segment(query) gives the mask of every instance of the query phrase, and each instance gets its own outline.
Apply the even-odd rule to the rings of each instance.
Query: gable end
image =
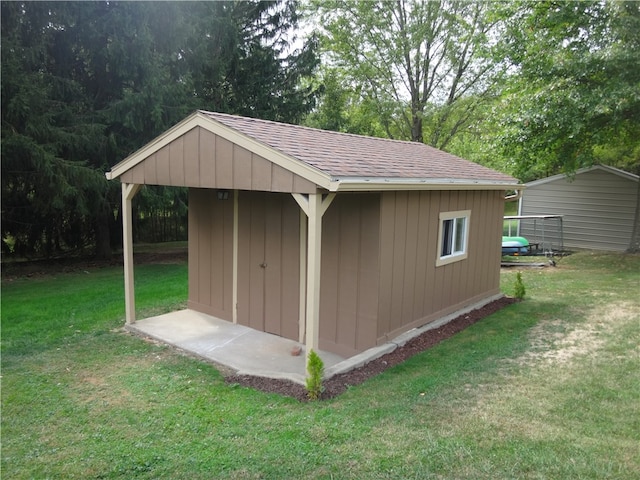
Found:
[[[158,149],[132,167],[120,174],[121,181],[125,183],[194,187],[199,188],[213,188],[283,192],[312,193],[316,192],[316,185],[308,180],[222,137],[200,126],[196,126]]]

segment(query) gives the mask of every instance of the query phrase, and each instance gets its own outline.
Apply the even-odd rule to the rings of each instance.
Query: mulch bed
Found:
[[[359,368],[335,376],[323,382],[324,391],[321,396],[321,400],[331,399],[343,393],[348,387],[360,384],[373,376],[377,375],[390,368],[401,363],[416,354],[426,350],[508,305],[515,303],[516,299],[508,297],[502,297],[482,307],[461,315],[442,326],[425,332],[395,350],[372,361]],[[306,389],[302,385],[286,380],[274,379],[245,375],[232,375],[225,378],[227,384],[237,384],[269,393],[274,393],[304,401],[308,401]]]

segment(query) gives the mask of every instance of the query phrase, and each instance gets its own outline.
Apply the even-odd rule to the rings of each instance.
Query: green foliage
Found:
[[[308,352],[307,365],[307,369],[308,375],[306,381],[306,388],[308,396],[310,400],[315,400],[319,399],[323,389],[322,385],[324,373],[324,363],[318,354],[312,349]]]
[[[509,40],[505,53],[518,69],[517,74],[511,76],[508,93],[502,100],[504,131],[499,135],[506,154],[516,159],[515,173],[525,181],[562,172],[572,173],[578,168],[600,162],[634,171],[640,167],[640,153],[637,142],[640,131],[640,72],[637,67],[640,62],[640,5],[636,2],[523,2],[516,4],[505,4]]]
[[[188,189],[183,187],[172,187],[147,185],[138,193],[133,203],[134,217],[133,233],[134,243],[164,243],[170,241],[188,240],[187,222],[188,212]]]
[[[189,38],[185,58],[200,108],[271,120],[298,123],[315,105],[316,90],[310,82],[302,82],[312,76],[320,61],[316,55],[317,41],[311,36],[299,49],[291,51],[286,35],[293,35],[300,19],[297,10],[297,1],[287,2],[280,0],[272,2],[200,2],[189,5],[187,14],[189,21],[195,28],[197,34]]]
[[[330,68],[323,71],[319,76],[317,80],[321,85],[322,92],[319,98],[319,105],[305,120],[305,124],[311,127],[341,132],[378,137],[386,137],[387,135],[381,122],[380,107],[375,101],[368,97],[362,89],[352,87],[351,82],[336,68]]]
[[[117,182],[106,182],[105,171],[197,108],[297,123],[314,106],[315,90],[302,81],[317,68],[316,43],[311,39],[299,50],[288,53],[288,36],[298,23],[295,2],[1,2],[2,39],[2,139],[2,241],[3,251],[25,256],[47,256],[91,246],[99,256],[105,256],[120,243],[120,189]],[[144,228],[149,213],[168,215],[179,224],[186,224],[185,195],[167,196],[162,189],[148,189],[138,211],[143,215],[136,227]],[[155,232],[143,232],[141,238],[155,237]],[[169,203],[158,207],[169,196]]]
[[[15,253],[22,255],[49,255],[93,245],[98,256],[106,256],[118,242],[119,232],[117,213],[120,194],[119,184],[105,181],[104,171],[184,114],[184,87],[167,77],[164,59],[171,57],[168,51],[160,52],[161,38],[172,38],[172,29],[152,27],[156,20],[173,17],[169,4],[149,6],[134,4],[53,2],[20,3],[2,2],[3,75],[2,88],[2,197],[3,213],[2,238],[13,238]],[[154,113],[160,105],[169,113],[174,105],[183,109],[180,115],[162,119]]]
[[[328,54],[328,62],[344,74],[352,91],[358,92],[358,101],[370,102],[380,123],[388,137],[424,142],[443,149],[458,131],[469,125],[477,109],[494,90],[504,65],[492,60],[492,42],[488,39],[497,34],[491,15],[491,3],[450,1],[432,2],[344,2],[336,1],[312,1],[310,8],[322,26],[321,45]],[[334,122],[340,124],[340,113],[334,112]]]
[[[521,272],[517,272],[516,277],[514,284],[514,297],[519,300],[523,300],[526,292],[524,282],[523,283]]]

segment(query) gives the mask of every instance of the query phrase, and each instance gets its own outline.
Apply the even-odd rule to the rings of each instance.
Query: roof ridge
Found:
[[[322,129],[320,128],[306,126],[271,120],[267,120],[254,117],[247,117],[239,115],[202,110],[198,110],[198,112],[208,115],[216,115],[238,119],[278,125],[289,127],[291,127],[329,134],[367,139],[368,140],[377,140],[385,142],[399,143],[404,144],[419,145],[438,150],[437,147],[432,146],[422,142],[418,142],[407,140],[392,139],[383,137],[378,137],[366,135]],[[444,152],[450,155],[457,156],[448,152]]]

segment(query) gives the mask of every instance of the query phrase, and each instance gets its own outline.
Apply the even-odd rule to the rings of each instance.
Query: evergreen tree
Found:
[[[120,242],[119,212],[120,186],[103,178],[105,171],[195,109],[202,108],[297,123],[313,106],[315,91],[301,85],[304,78],[312,74],[317,62],[313,42],[298,52],[287,53],[288,36],[297,24],[296,4],[292,2],[2,2],[2,228],[3,250],[26,255],[48,255],[92,245],[99,256],[108,256],[111,247]],[[168,210],[157,205],[165,200],[171,216],[178,216],[186,223],[186,190],[177,190],[171,195],[161,188],[149,188],[136,207],[145,213]],[[145,232],[141,237],[155,238]]]
[[[41,254],[50,255],[60,250],[81,248],[86,244],[91,228],[91,213],[107,188],[100,173],[89,166],[89,154],[103,133],[103,126],[92,122],[90,104],[80,85],[73,76],[58,74],[64,66],[58,39],[63,31],[64,7],[54,15],[45,4],[3,2],[2,10],[2,234],[19,254]]]
[[[183,53],[189,65],[195,94],[199,107],[215,111],[298,124],[315,105],[316,92],[309,82],[303,86],[303,79],[312,77],[319,62],[316,52],[317,46],[314,38],[309,39],[301,49],[291,52],[289,47],[300,19],[297,10],[297,2],[273,1],[243,2],[206,2],[195,4],[190,8],[189,17],[199,34],[191,38],[189,46]]]

